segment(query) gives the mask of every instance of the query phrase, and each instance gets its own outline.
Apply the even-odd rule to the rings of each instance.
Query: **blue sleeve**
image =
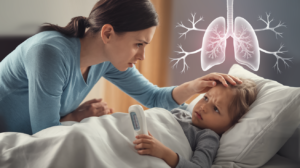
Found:
[[[157,107],[166,108],[164,109],[170,110],[179,106],[175,101],[172,96],[172,91],[177,86],[166,87],[160,88],[156,85],[154,85],[148,80],[136,69],[135,65],[131,68],[129,68],[125,71],[120,71],[117,69],[110,63],[110,64],[106,73],[103,77],[107,79],[107,80],[111,82],[123,91],[148,108]]]
[[[201,136],[198,141],[197,144],[196,148],[190,161],[183,158],[180,154],[177,153],[179,160],[177,165],[176,168],[211,168],[213,162],[216,156],[218,148],[219,148],[219,136],[218,136],[214,133],[207,132]]]
[[[31,47],[26,54],[24,60],[24,64],[28,80],[29,107],[29,111],[30,119],[31,123],[32,133],[33,134],[41,130],[52,126],[61,125],[59,111],[60,113],[60,106],[61,97],[63,90],[64,83],[66,78],[66,69],[63,60],[63,54],[56,48],[50,45],[46,44],[39,44]]]

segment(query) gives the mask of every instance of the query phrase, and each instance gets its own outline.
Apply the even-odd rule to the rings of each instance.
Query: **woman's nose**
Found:
[[[141,51],[138,56],[138,60],[144,60],[145,58],[145,49],[143,49],[145,48],[141,49]]]
[[[134,57],[135,61],[140,60],[141,61],[145,59],[145,55],[144,48],[142,49],[140,49],[136,54]]]
[[[138,60],[144,60],[145,58],[145,54],[144,54],[140,56],[139,55]]]

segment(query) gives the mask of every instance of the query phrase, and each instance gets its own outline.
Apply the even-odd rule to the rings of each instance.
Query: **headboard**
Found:
[[[4,37],[0,37],[0,62],[10,53],[20,44],[28,38],[31,36],[6,36]]]

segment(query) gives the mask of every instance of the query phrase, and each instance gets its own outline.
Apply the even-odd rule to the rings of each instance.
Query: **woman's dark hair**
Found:
[[[45,25],[40,27],[39,32],[54,30],[68,36],[83,38],[85,33],[86,28],[90,28],[90,29],[94,34],[101,30],[103,25],[108,24],[113,26],[115,32],[120,34],[126,32],[143,30],[158,25],[158,16],[152,3],[148,0],[99,0],[94,6],[88,18],[80,16],[72,18],[68,25],[64,27],[48,23],[43,23],[47,25]]]

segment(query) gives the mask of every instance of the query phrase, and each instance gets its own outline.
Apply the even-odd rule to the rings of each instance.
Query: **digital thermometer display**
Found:
[[[129,107],[128,111],[130,114],[130,118],[132,122],[131,122],[133,127],[132,127],[135,133],[135,134],[142,135],[140,134],[148,135],[148,133],[146,119],[142,106],[138,105],[133,105]]]
[[[135,112],[131,112],[130,114],[132,122],[134,129],[134,130],[138,131],[136,130],[140,130],[140,126],[139,123],[137,116]]]

